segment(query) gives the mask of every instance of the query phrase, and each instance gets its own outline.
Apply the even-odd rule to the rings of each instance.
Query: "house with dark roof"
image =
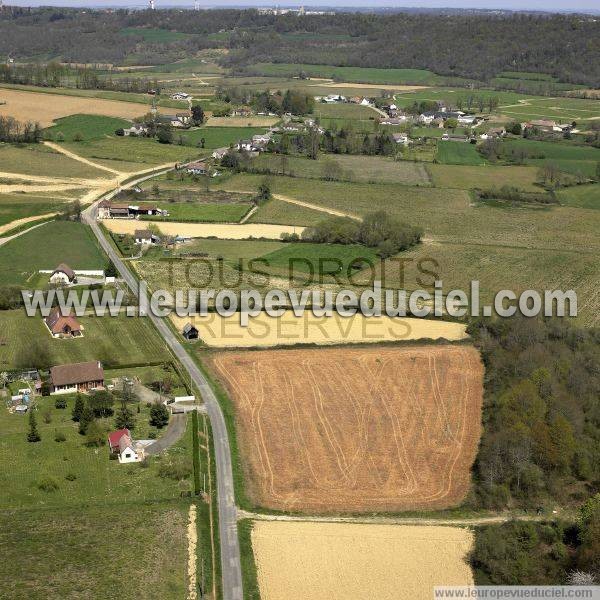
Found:
[[[198,329],[191,323],[187,323],[182,330],[182,334],[185,339],[189,340],[198,339],[199,335]]]
[[[52,273],[49,280],[51,284],[68,285],[76,282],[76,276],[74,271],[65,263],[61,263]]]
[[[104,387],[104,373],[102,365],[100,361],[89,361],[91,362],[74,363],[54,366],[50,370],[50,377],[52,390],[52,394],[70,393],[77,392],[87,392],[91,390]]]
[[[60,309],[60,307],[56,306],[51,311],[49,315],[44,320],[45,324],[53,337],[58,338],[64,338],[81,337],[83,328],[74,316],[70,314],[63,315]]]

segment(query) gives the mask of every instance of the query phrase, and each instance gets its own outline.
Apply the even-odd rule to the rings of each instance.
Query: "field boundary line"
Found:
[[[48,141],[44,141],[43,144],[52,149],[72,159],[97,169],[105,171],[113,174],[119,176],[123,175],[124,173],[115,169],[96,163],[62,147],[59,145]]]
[[[327,213],[336,216],[351,218],[352,220],[362,221],[362,218],[354,214],[324,207],[307,202],[298,200],[279,194],[273,194],[273,198],[281,201],[300,206],[321,212]]]

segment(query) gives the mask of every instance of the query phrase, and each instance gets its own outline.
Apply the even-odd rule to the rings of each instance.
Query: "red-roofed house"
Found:
[[[58,306],[53,308],[49,315],[45,319],[44,321],[50,332],[53,337],[78,337],[82,336],[82,327],[75,317],[69,314],[65,315],[62,314]]]
[[[116,455],[120,463],[139,462],[143,457],[143,452],[138,452],[135,447],[129,430],[125,428],[109,433],[108,438],[109,446],[111,454]]]

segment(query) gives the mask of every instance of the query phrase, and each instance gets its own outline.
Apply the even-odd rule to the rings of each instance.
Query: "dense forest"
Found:
[[[531,319],[521,317],[509,319],[477,321],[468,328],[481,352],[485,366],[484,431],[475,467],[476,495],[474,502],[479,506],[498,509],[508,507],[536,508],[573,505],[600,491],[600,335],[600,331],[578,329],[563,319]]]
[[[226,10],[96,11],[55,8],[36,9],[12,7],[0,11],[0,54],[19,60],[57,58],[65,61],[122,64],[127,58],[139,64],[163,64],[192,56],[201,49],[227,47],[229,51],[221,60],[238,70],[257,62],[308,63],[348,66],[429,69],[440,75],[486,81],[505,70],[548,73],[566,82],[600,87],[600,20],[580,15],[482,14],[467,15],[338,13],[334,15],[261,15],[255,10]],[[161,29],[186,35],[165,36],[163,40],[151,40],[130,30],[123,36],[123,29],[141,27]]]

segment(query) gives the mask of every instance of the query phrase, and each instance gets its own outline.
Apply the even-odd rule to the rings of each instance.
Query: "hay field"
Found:
[[[0,102],[4,101],[7,104],[0,104],[0,115],[13,117],[20,121],[38,121],[43,128],[51,125],[55,119],[75,114],[89,114],[113,117],[132,118],[142,116],[149,111],[149,105],[138,103],[53,94],[32,92],[28,91],[0,88]]]
[[[483,368],[477,350],[467,346],[423,346],[402,347],[303,349],[220,353],[210,358],[212,367],[227,389],[235,406],[237,430],[249,498],[257,505],[268,509],[317,513],[391,511],[444,508],[459,504],[468,492],[471,468],[480,438]]]
[[[252,237],[257,238],[280,239],[281,233],[294,233],[301,234],[305,227],[268,224],[256,224],[252,223],[242,224],[202,223],[154,222],[163,235],[177,235],[198,238],[216,237],[222,239],[246,239]],[[103,222],[107,229],[115,233],[132,234],[139,229],[144,229],[148,225],[135,220],[104,220]]]
[[[473,576],[465,559],[473,544],[473,535],[469,530],[455,527],[378,525],[363,524],[254,521],[251,537],[257,566],[259,587],[262,600],[396,600],[400,599],[421,600],[432,600],[434,585],[473,585]]]
[[[219,348],[244,348],[286,346],[304,344],[330,345],[344,343],[377,343],[389,341],[402,341],[426,339],[444,339],[450,341],[456,341],[466,339],[465,325],[460,323],[412,318],[369,317],[359,314],[349,317],[341,317],[337,312],[331,317],[316,317],[308,310],[298,317],[291,311],[287,311],[282,317],[271,317],[265,313],[250,319],[247,327],[241,327],[239,314],[227,318],[214,313],[200,317],[185,318],[174,315],[170,317],[179,331],[190,321],[198,328],[201,340],[208,346]]]

